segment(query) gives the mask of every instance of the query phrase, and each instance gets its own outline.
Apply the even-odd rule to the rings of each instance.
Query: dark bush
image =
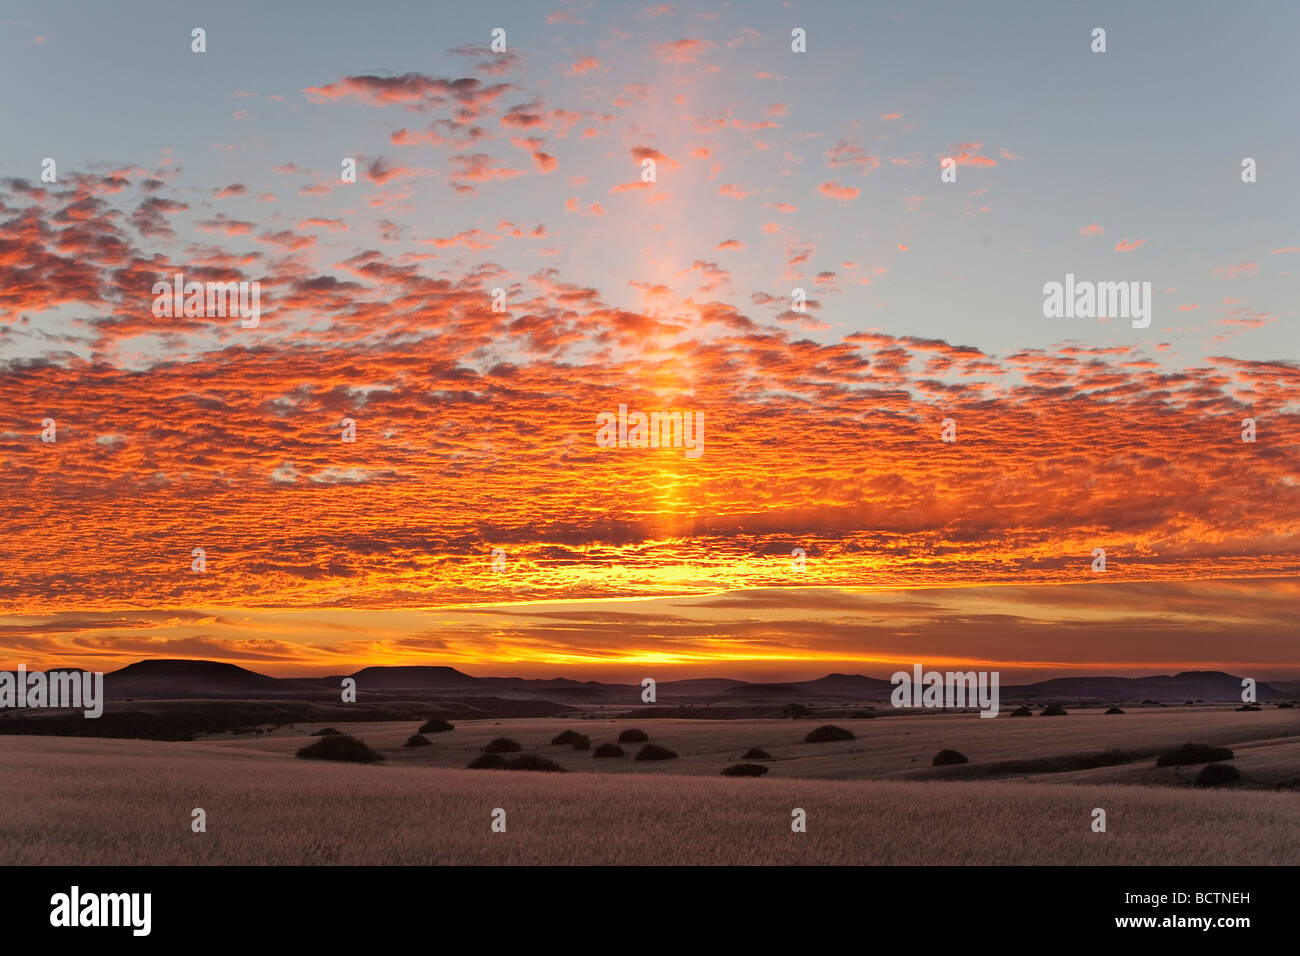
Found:
[[[1294,705],[1288,702],[1283,702],[1278,704],[1278,708],[1293,708]]]
[[[968,762],[968,758],[959,752],[951,749],[943,749],[933,759],[932,766],[946,766],[951,765],[964,764]]]
[[[755,747],[750,749],[744,754],[742,759],[749,760],[769,760],[773,759],[769,753],[760,748]]]
[[[507,769],[507,759],[495,754],[482,754],[468,764],[468,769]]]
[[[1233,753],[1229,748],[1215,747],[1207,744],[1185,743],[1175,750],[1169,751],[1160,756],[1157,761],[1157,766],[1180,766],[1228,760],[1232,759]]]
[[[1022,705],[1010,713],[1009,716],[1016,717],[1027,717],[1032,716],[1032,712],[1028,706]]]
[[[593,757],[598,758],[610,758],[623,757],[624,753],[623,749],[615,743],[603,743],[596,748],[593,752]]]
[[[1196,786],[1214,786],[1234,782],[1242,778],[1239,770],[1231,764],[1219,763],[1209,763],[1199,772],[1194,782]]]
[[[341,732],[334,728],[328,727],[315,732],[312,736],[320,736],[339,735]]]
[[[643,743],[649,740],[649,736],[644,732],[635,728],[622,731],[619,735],[618,740],[619,743]]]
[[[552,739],[551,744],[557,746],[564,746],[571,745],[584,736],[573,730],[565,730]]]
[[[1063,716],[1067,715],[1067,711],[1059,704],[1052,703],[1048,705],[1040,712],[1040,716]]]
[[[761,776],[767,773],[769,768],[763,765],[748,763],[739,763],[727,767],[721,771],[722,775],[728,776],[755,777]]]
[[[808,733],[804,739],[805,743],[814,743],[844,741],[857,739],[853,733],[845,729],[831,725],[824,725]]]
[[[413,747],[430,746],[430,742],[424,737],[419,734],[414,734],[408,738],[403,747]]]
[[[572,742],[572,750],[581,751],[589,750],[591,746],[590,738],[585,735],[578,735]]]
[[[637,753],[634,759],[638,761],[664,760],[677,758],[677,753],[667,748],[651,743],[646,743]]]
[[[517,770],[556,772],[566,772],[564,768],[553,761],[536,754],[522,754],[506,761],[506,769]]]
[[[384,759],[361,740],[345,734],[332,734],[323,737],[315,743],[303,747],[297,751],[297,757],[307,759],[330,760],[363,763],[373,763]]]
[[[453,730],[455,726],[438,715],[433,715],[420,727],[418,732],[422,734],[429,733],[445,732]]]
[[[1237,708],[1237,711],[1260,711],[1261,708],[1258,705],[1247,704]]]
[[[1122,714],[1126,713],[1122,709],[1116,706],[1112,706],[1104,712],[1108,715],[1118,714]]]
[[[488,754],[509,753],[514,753],[522,750],[522,746],[517,742],[508,738],[500,737],[492,740],[485,746],[483,752]]]

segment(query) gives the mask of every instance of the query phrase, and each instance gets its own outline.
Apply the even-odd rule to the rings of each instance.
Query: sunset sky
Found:
[[[0,668],[63,664],[108,669],[150,656],[220,659],[276,675],[338,674],[369,663],[448,663],[474,674],[639,680],[645,676],[814,677],[835,670],[887,676],[897,663],[981,663],[1015,678],[1224,669],[1260,677],[1300,677],[1300,100],[1293,56],[1300,11],[1293,3],[1095,5],[916,3],[71,4],[7,3],[0,52],[5,124],[0,195]],[[1043,286],[1066,277],[1152,283],[1153,321],[1043,318]],[[179,272],[193,280],[261,282],[259,327],[220,317],[155,318],[153,286]],[[598,447],[596,416],[620,408],[702,414],[705,451]],[[1092,28],[1107,29],[1107,53],[1090,51]],[[942,158],[956,159],[957,182],[940,182]],[[791,51],[791,29],[807,30],[807,53]],[[207,52],[191,52],[192,28],[206,29]],[[507,53],[488,49],[495,27],[506,30]],[[43,158],[57,161],[57,183],[41,182]],[[357,182],[340,181],[343,158],[356,159]],[[1257,161],[1257,182],[1241,182],[1243,158]],[[192,549],[206,550],[207,571],[191,572]],[[356,443],[341,441],[342,419],[356,420]]]

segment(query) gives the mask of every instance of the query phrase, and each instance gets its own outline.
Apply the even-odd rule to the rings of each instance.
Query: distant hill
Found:
[[[161,659],[141,661],[106,674],[104,678],[106,696],[110,698],[150,698],[157,699],[176,698],[281,696],[294,693],[294,687],[289,683],[242,668],[232,664],[200,660]]]
[[[637,706],[640,702],[641,685],[578,681],[562,678],[475,677],[446,665],[422,666],[370,666],[352,673],[359,691],[392,700],[408,695],[424,698],[491,696],[506,699]],[[115,699],[266,698],[336,699],[344,676],[276,679],[232,664],[202,660],[142,660],[105,675],[107,697]],[[1109,702],[1150,700],[1181,703],[1186,700],[1213,702],[1240,702],[1241,678],[1219,671],[1194,671],[1137,678],[1102,676],[1063,677],[1024,685],[1001,685],[1001,699],[1084,699]],[[702,702],[808,700],[874,701],[887,699],[894,687],[889,680],[857,674],[832,673],[810,681],[755,683],[727,678],[703,678],[661,682],[657,686],[658,698]],[[1257,683],[1257,700],[1271,702],[1300,698],[1300,682]]]
[[[1240,701],[1242,690],[1241,678],[1219,671],[1193,671],[1171,675],[1162,675],[1137,678],[1105,677],[1081,677],[1059,678],[1022,686],[1006,686],[1001,689],[1002,697],[1021,696],[1092,698],[1103,700],[1121,699],[1134,700],[1150,699],[1165,702],[1182,702],[1186,700],[1221,701]],[[1259,701],[1273,701],[1289,699],[1295,695],[1280,691],[1265,682],[1258,682],[1255,690]]]
[[[375,690],[387,692],[397,690],[420,690],[470,687],[478,684],[480,680],[448,666],[370,666],[349,675],[356,680],[358,691]]]
[[[833,673],[824,677],[813,680],[796,683],[792,686],[803,689],[817,696],[832,696],[859,699],[886,698],[895,687],[889,680],[849,674]]]

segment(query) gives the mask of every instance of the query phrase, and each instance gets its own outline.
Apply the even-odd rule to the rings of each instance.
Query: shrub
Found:
[[[564,768],[553,761],[536,754],[522,754],[506,761],[505,769],[518,770],[556,772],[566,772]]]
[[[573,730],[565,730],[552,739],[551,744],[556,746],[565,745],[571,745],[584,736]]]
[[[576,751],[582,751],[589,750],[591,746],[590,738],[585,735],[578,735],[572,742],[572,749]]]
[[[638,729],[627,729],[620,733],[618,739],[618,743],[643,743],[649,740],[648,734]]]
[[[413,747],[430,746],[430,742],[426,738],[419,734],[414,734],[408,738],[403,747]]]
[[[1032,712],[1028,706],[1022,705],[1015,710],[1010,712],[1009,716],[1016,717],[1027,717],[1032,716]]]
[[[1053,703],[1048,705],[1040,712],[1040,716],[1064,716],[1068,713],[1061,705]]]
[[[1122,709],[1116,706],[1112,706],[1104,712],[1108,715],[1121,714],[1121,715],[1125,713]]]
[[[792,703],[785,705],[782,709],[782,716],[792,719],[798,719],[805,718],[811,715],[811,710],[805,705],[797,703]]]
[[[876,711],[870,709],[866,710],[858,710],[854,711],[850,714],[850,718],[855,719],[867,719],[876,718],[878,715]]]
[[[1157,761],[1157,766],[1179,766],[1228,760],[1232,759],[1233,753],[1229,748],[1215,747],[1207,744],[1185,743],[1175,750],[1169,751],[1160,756]]]
[[[522,750],[522,746],[517,742],[508,738],[501,737],[491,740],[484,748],[484,754],[514,753]]]
[[[433,715],[420,727],[418,732],[422,734],[429,733],[445,732],[453,730],[454,726],[439,715]]]
[[[951,749],[943,749],[933,758],[932,766],[946,766],[951,765],[964,764],[968,762],[968,758],[959,752]]]
[[[339,735],[341,732],[334,728],[328,727],[315,732],[312,736],[320,736]]]
[[[769,753],[760,748],[755,747],[750,749],[744,754],[742,759],[749,760],[769,760],[773,759]]]
[[[748,763],[739,763],[727,767],[721,771],[722,775],[728,776],[749,777],[756,777],[761,776],[767,773],[769,768],[763,765]]]
[[[507,769],[507,760],[503,757],[493,754],[482,754],[468,764],[468,769]]]
[[[638,761],[664,760],[677,758],[677,753],[667,748],[651,743],[646,743],[637,753],[634,759]]]
[[[296,756],[300,758],[365,763],[380,762],[383,758],[362,741],[349,735],[335,733],[323,737],[315,743],[305,746],[298,750]]]
[[[855,740],[855,734],[845,729],[831,725],[824,725],[808,733],[804,739],[805,743],[816,743]]]
[[[1237,708],[1237,711],[1260,711],[1260,707],[1256,705],[1247,704]]]
[[[603,743],[596,748],[593,752],[593,757],[598,758],[610,758],[623,757],[624,753],[623,749],[615,743]]]
[[[1194,782],[1196,786],[1214,786],[1237,781],[1242,777],[1239,770],[1231,764],[1217,763],[1209,763],[1199,772]]]
[[[1278,704],[1278,708],[1293,708],[1294,705],[1288,702],[1283,702]]]

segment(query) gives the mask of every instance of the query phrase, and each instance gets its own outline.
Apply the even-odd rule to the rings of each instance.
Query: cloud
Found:
[[[1244,275],[1251,276],[1259,275],[1259,265],[1255,262],[1246,262],[1236,265],[1222,266],[1216,267],[1213,271],[1214,276],[1225,278],[1237,278]]]
[[[1136,249],[1145,243],[1146,239],[1139,239],[1134,241],[1130,241],[1125,238],[1117,242],[1114,247],[1114,251],[1119,252],[1126,252]]]
[[[654,44],[652,48],[652,55],[661,62],[672,64],[692,64],[698,62],[699,58],[709,50],[715,48],[716,44],[710,41],[703,41],[696,39],[684,38],[676,41]]]
[[[822,183],[817,187],[817,191],[825,197],[847,202],[856,199],[861,192],[860,188],[844,186],[833,180]]]

